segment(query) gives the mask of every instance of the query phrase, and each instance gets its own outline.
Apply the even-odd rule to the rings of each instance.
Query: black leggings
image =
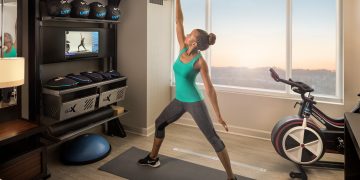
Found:
[[[198,126],[207,139],[211,144],[217,153],[221,151],[226,147],[215,131],[205,103],[202,101],[187,103],[189,102],[182,102],[176,99],[174,99],[163,111],[156,120],[155,125],[156,123],[156,128],[155,137],[162,139],[165,137],[165,127],[179,119],[185,112],[189,112],[192,116]]]

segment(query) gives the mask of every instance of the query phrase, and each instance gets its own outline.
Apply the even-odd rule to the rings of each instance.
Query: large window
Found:
[[[272,93],[292,95],[291,90],[283,84],[276,82],[270,78],[269,67],[275,68],[282,77],[304,82],[313,87],[316,95],[326,98],[341,101],[343,85],[342,78],[341,34],[339,6],[341,0],[181,0],[184,16],[185,33],[189,33],[194,28],[204,29],[217,35],[217,42],[205,53],[210,69],[210,74],[213,84],[218,87],[239,91],[245,90],[260,93]],[[174,56],[177,56],[178,46],[175,38],[175,45]]]
[[[315,89],[315,92],[319,94],[331,96],[336,96],[337,53],[337,15],[336,0],[293,0],[292,39],[292,75],[293,79],[297,79],[305,82]]]

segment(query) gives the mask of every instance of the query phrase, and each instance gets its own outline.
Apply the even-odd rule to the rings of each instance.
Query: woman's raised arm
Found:
[[[182,12],[180,0],[176,0],[176,30],[178,42],[179,42],[180,50],[184,48],[185,46],[185,37],[183,23],[183,14]]]

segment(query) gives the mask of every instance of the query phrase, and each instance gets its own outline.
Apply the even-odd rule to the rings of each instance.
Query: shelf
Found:
[[[80,18],[62,17],[55,17],[45,16],[41,18],[41,21],[46,22],[52,22],[56,21],[65,22],[70,22],[93,23],[101,23],[99,24],[106,23],[110,23],[115,24],[120,23],[120,21],[108,20],[92,19],[84,18]]]
[[[44,127],[40,127],[36,124],[30,122],[26,120],[18,119],[16,120],[11,120],[3,122],[0,123],[0,144],[1,146],[13,142],[17,141],[21,139],[41,132],[45,130],[45,128]]]
[[[44,66],[58,63],[68,63],[80,61],[101,61],[107,58],[108,58],[110,57],[100,56],[91,56],[89,57],[79,57],[67,59],[61,60],[57,60],[54,62],[42,62],[40,65]]]
[[[62,135],[58,137],[53,137],[53,138],[58,140],[61,141],[71,138],[71,137],[80,133],[87,130],[100,125],[109,121],[113,120],[117,118],[119,118],[127,114],[128,114],[128,110],[124,110],[124,113],[123,113],[119,115],[113,116],[97,122],[92,123],[82,128],[75,130],[77,131],[72,131],[66,134]]]
[[[110,84],[116,82],[117,82],[128,79],[125,77],[119,77],[121,78],[113,79],[96,83],[89,84],[87,85],[79,86],[74,88],[62,90],[54,90],[46,88],[44,88],[42,89],[42,93],[45,94],[59,96],[61,95],[70,93],[86,89],[103,86],[103,85]]]

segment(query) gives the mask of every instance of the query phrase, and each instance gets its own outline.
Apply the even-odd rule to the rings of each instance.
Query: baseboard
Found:
[[[248,137],[265,140],[270,141],[271,137],[271,133],[267,131],[258,130],[249,128],[246,128],[238,126],[228,125],[229,131],[230,132],[226,132],[222,125],[214,122],[214,127],[217,132],[227,133],[230,134]],[[189,118],[180,118],[179,120],[174,123],[177,124],[186,126],[193,127],[199,128],[198,127],[193,119]]]
[[[217,123],[214,123],[214,127],[217,132],[227,133],[230,134],[248,137],[264,140],[270,141],[271,137],[271,133],[267,131],[258,130],[249,128],[246,128],[238,126],[228,125],[229,129],[229,132],[226,132],[221,124]],[[140,128],[123,125],[126,132],[138,135],[147,137],[153,135],[155,131],[155,124],[147,128]],[[179,120],[174,123],[176,124],[190,127],[199,128],[196,124],[193,119],[187,118],[180,118]]]
[[[155,129],[155,124],[147,128],[140,128],[134,127],[123,125],[126,132],[138,135],[147,137],[152,135],[153,133],[154,135]]]

